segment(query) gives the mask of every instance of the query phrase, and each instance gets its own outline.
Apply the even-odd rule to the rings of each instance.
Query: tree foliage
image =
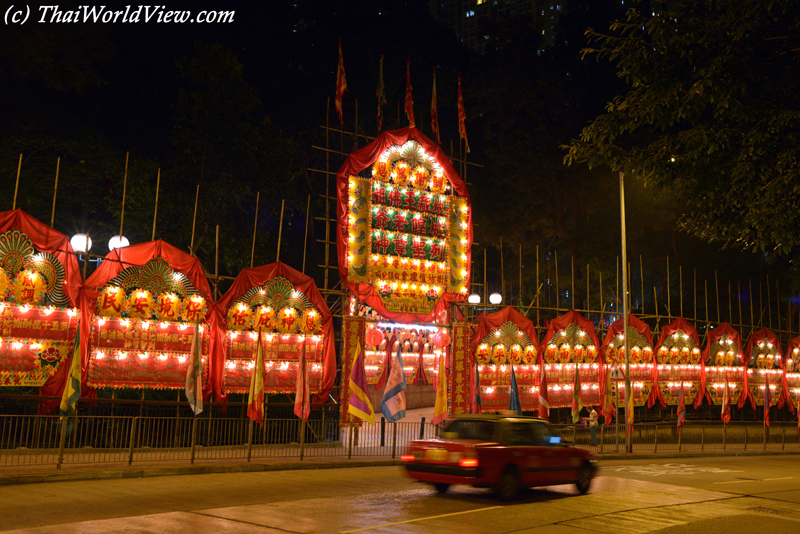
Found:
[[[685,1],[641,3],[612,25],[609,32],[586,31],[594,46],[585,50],[583,55],[614,63],[628,91],[612,100],[567,148],[565,162],[624,171],[661,191],[668,190],[686,207],[679,224],[682,228],[706,241],[742,248],[796,255],[800,249],[800,212],[796,208],[800,199],[799,137],[800,81],[795,71],[800,52],[800,12],[790,0],[689,0]]]

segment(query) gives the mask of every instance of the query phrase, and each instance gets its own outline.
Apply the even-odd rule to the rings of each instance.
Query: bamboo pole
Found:
[[[739,326],[741,330],[741,327],[743,322],[742,311],[741,292],[740,283],[737,279],[737,297],[738,301],[739,319]]]
[[[215,236],[215,273],[214,271],[215,276],[214,293],[215,301],[217,298],[218,287],[219,281],[218,273],[219,255],[219,225],[216,225]]]
[[[599,279],[600,301],[600,305],[601,313],[601,317],[603,320],[603,324],[605,324],[604,311],[603,311],[605,308],[603,295],[602,274],[602,270],[599,270]]]
[[[523,293],[522,270],[522,247],[520,242],[519,247],[519,303],[520,309],[522,309],[523,303]]]
[[[536,312],[537,319],[536,323],[537,327],[540,323],[540,303],[539,278],[539,248],[537,244],[536,249],[536,285],[537,291],[535,296],[537,309]]]
[[[196,257],[193,247],[194,241],[196,222],[197,208],[198,204],[200,184],[198,183],[196,187],[196,196],[194,208],[194,212],[192,226],[192,231],[190,245],[190,254]]]
[[[706,314],[705,321],[709,325],[708,297],[707,282],[708,281],[704,279],[705,311],[705,316]],[[707,334],[709,332],[706,332],[706,336]]]
[[[23,154],[20,154],[16,179],[12,209],[12,210],[16,209],[16,205],[18,189],[20,175],[21,173],[21,169]]]
[[[732,312],[732,283],[729,279],[728,293],[729,301],[729,314],[728,319],[731,324],[733,323]]]
[[[254,264],[254,255],[256,240],[257,229],[258,213],[259,206],[260,200],[260,190],[257,193],[256,207],[255,209],[254,226],[251,251],[251,257],[250,268],[253,268]]]
[[[575,275],[574,258],[574,254],[571,254],[571,276],[572,298],[572,309],[575,310],[577,309],[575,303]]]
[[[680,317],[683,317],[683,300],[682,277],[682,265],[679,265],[679,301]]]
[[[769,325],[769,329],[772,330],[772,325],[771,302],[771,291],[769,281],[769,276],[767,272],[766,276],[767,298],[768,319]]]
[[[121,212],[120,229],[119,233],[120,239],[123,235],[123,230],[124,214],[126,191],[127,183],[127,179],[129,159],[129,152],[126,152],[126,158],[124,174],[123,181],[123,191],[121,208]]]
[[[157,175],[157,183],[155,199],[154,215],[152,232],[151,241],[155,240],[155,234],[157,213],[158,201],[159,197],[160,181],[160,168],[158,168]]]
[[[555,268],[556,290],[556,310],[558,310],[560,306],[560,298],[558,268],[557,249],[555,252],[554,250]]]
[[[615,305],[615,313],[619,313],[618,307],[621,301],[619,291],[619,256],[617,256],[616,261],[616,273],[615,296],[616,300]]]
[[[54,225],[54,219],[56,203],[57,191],[58,182],[60,166],[60,155],[57,159],[57,166],[55,178],[54,191],[53,201],[51,213],[51,219],[50,223],[51,229]]]
[[[693,318],[696,323],[697,320],[697,287],[696,268],[693,268],[693,297],[694,309]]]
[[[483,290],[484,296],[483,303],[485,307],[488,303],[487,277],[487,249],[484,247],[483,262],[484,267],[483,272]]]
[[[776,307],[778,316],[777,318],[778,330],[781,330],[783,327],[781,323],[780,307],[779,288],[778,279],[776,279]]]
[[[325,199],[325,256],[324,283],[324,288],[326,291],[329,287],[329,270],[327,266],[331,264],[329,263],[330,255],[330,197],[330,146],[329,135],[330,103],[330,98],[328,96],[326,106],[326,128],[325,133],[326,145],[326,151],[325,156],[326,160],[326,164],[325,168],[326,172]]]
[[[657,290],[654,284],[653,288],[654,294],[654,300],[656,308],[656,317],[657,321],[660,320],[660,316],[658,311],[657,302]]]
[[[279,261],[280,257],[280,251],[282,236],[282,224],[284,212],[285,200],[282,200],[281,211],[279,225],[279,230],[278,243],[277,248],[276,261]]]
[[[670,318],[671,316],[671,293],[670,278],[669,255],[666,258],[666,265],[667,271],[666,269],[667,283],[667,317]]]
[[[751,320],[749,324],[754,325],[753,297],[752,284],[752,283],[751,279],[748,279],[749,289],[750,310]]]
[[[587,313],[590,309],[591,311],[590,298],[590,266],[588,263],[586,266],[586,281],[587,279],[586,288],[586,295],[587,299],[586,303],[586,307]]]
[[[641,293],[640,291],[641,299],[641,314],[644,315],[644,283],[643,268],[643,264],[642,255],[640,254],[640,271]]]
[[[721,323],[720,314],[719,291],[718,276],[717,269],[714,270],[715,280],[715,285],[716,303],[717,319],[717,323]]]
[[[502,302],[506,302],[505,293],[504,270],[504,258],[503,239],[501,235],[500,242],[500,252],[501,274],[501,288]]]
[[[759,325],[763,325],[763,291],[762,284],[759,280],[759,319],[758,323]],[[755,325],[751,326],[755,327]]]
[[[306,218],[304,245],[303,254],[302,273],[305,274],[306,253],[307,249],[308,228],[309,224],[309,218],[310,208],[311,194],[308,195]]]

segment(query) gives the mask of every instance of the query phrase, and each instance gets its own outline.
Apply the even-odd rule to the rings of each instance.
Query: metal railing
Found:
[[[66,420],[58,416],[0,415],[0,468],[13,466],[98,464],[171,461],[220,460],[251,460],[321,458],[400,457],[411,440],[436,437],[436,426],[425,421],[388,423],[382,420],[374,425],[340,428],[337,420],[269,419],[261,427],[247,419],[225,419],[221,418],[80,416]],[[800,437],[795,426],[773,424],[772,429],[757,425],[732,425],[686,424],[679,433],[674,424],[635,424],[631,437],[632,453],[682,452],[769,451],[800,450]],[[625,451],[625,426],[597,425],[593,444],[589,428],[571,425],[552,425],[564,441],[600,454]]]

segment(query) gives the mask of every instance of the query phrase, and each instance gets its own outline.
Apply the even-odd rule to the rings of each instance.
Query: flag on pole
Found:
[[[616,409],[614,402],[613,390],[612,390],[610,378],[610,369],[605,368],[605,374],[604,387],[605,385],[603,410],[605,422],[606,425],[610,425],[613,419],[613,416]]]
[[[256,352],[254,359],[254,366],[252,374],[249,392],[247,413],[248,417],[258,424],[263,426],[264,418],[264,406],[263,351],[261,331],[259,328]]]
[[[341,39],[339,39],[338,46],[339,56],[337,72],[335,100],[335,108],[339,116],[341,124],[343,124],[343,94],[348,90],[345,72],[343,62]]]
[[[349,382],[350,394],[348,412],[352,415],[370,424],[375,425],[375,413],[369,396],[367,392],[367,382],[365,370],[365,365],[359,344],[355,345],[354,354]]]
[[[626,437],[630,436],[633,430],[634,416],[634,406],[632,390],[634,385],[631,382],[631,391],[626,390]]]
[[[475,372],[475,387],[473,403],[472,409],[472,413],[481,413],[481,407],[480,384],[479,369],[476,361]]]
[[[468,143],[465,123],[466,117],[462,92],[461,85],[461,76],[459,72],[458,83],[458,95],[457,99],[458,105],[458,126],[460,138],[464,139],[466,147],[466,152],[469,153],[470,151]]]
[[[770,408],[772,404],[772,396],[770,388],[769,377],[770,376],[766,375],[765,394],[764,417],[764,423],[766,427],[770,427],[770,421],[769,416]]]
[[[383,62],[385,56],[381,55],[379,71],[379,76],[378,87],[376,93],[377,98],[378,96],[378,108],[377,115],[378,131],[381,131],[382,127],[383,116],[382,111],[382,106],[387,104],[386,95],[383,74]]]
[[[441,351],[439,359],[438,378],[438,385],[436,391],[433,424],[438,424],[446,420],[448,416],[447,382],[446,368],[445,363],[445,355],[444,351]]]
[[[203,411],[202,382],[202,363],[200,357],[201,349],[201,341],[199,329],[199,321],[196,321],[194,329],[188,361],[185,385],[185,395],[195,417]]]
[[[726,373],[725,381],[725,385],[722,402],[721,420],[726,424],[730,421],[731,417],[731,398],[729,384],[727,375]]]
[[[684,385],[682,380],[681,387],[679,397],[678,409],[677,414],[677,430],[680,434],[682,427],[685,424],[686,408],[684,393]]]
[[[403,369],[403,365],[401,351],[402,344],[399,344],[395,359],[391,366],[381,404],[381,410],[385,418],[390,422],[394,422],[405,417],[406,413],[406,400],[405,395],[406,383]]]
[[[583,407],[581,396],[581,387],[579,375],[579,368],[576,362],[573,390],[572,411],[572,421],[575,425],[580,419],[580,412]]]
[[[60,405],[59,412],[62,417],[70,418],[76,415],[76,405],[81,395],[81,364],[80,341],[80,324],[78,324],[75,340],[72,353],[69,371],[67,378]],[[67,423],[67,434],[71,431],[73,424],[68,418]]]
[[[406,89],[404,107],[405,112],[409,122],[410,127],[415,127],[415,121],[414,116],[413,103],[412,88],[410,80],[410,56],[407,62],[407,72]]]
[[[296,395],[295,399],[294,412],[300,419],[307,420],[310,414],[311,406],[310,401],[307,369],[306,352],[306,341],[303,340],[300,357],[298,364],[296,383]]]
[[[539,402],[538,413],[539,417],[549,421],[549,411],[550,407],[549,402],[548,386],[544,363],[541,363],[541,371],[539,389]]]
[[[517,413],[521,413],[521,406],[517,383],[513,363],[511,369],[511,378],[509,410]]]
[[[438,113],[437,101],[436,80],[436,68],[434,65],[433,72],[433,85],[431,105],[431,124],[432,132],[435,134],[437,143],[441,146],[440,132],[439,128]]]

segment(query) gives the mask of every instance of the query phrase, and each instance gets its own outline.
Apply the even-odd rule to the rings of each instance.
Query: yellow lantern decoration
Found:
[[[687,364],[691,363],[691,352],[689,348],[687,347],[682,347],[680,351],[680,363],[683,364]]]
[[[158,320],[163,322],[170,321],[177,321],[180,316],[180,309],[181,301],[177,294],[171,292],[169,293],[163,293],[158,296],[156,304],[156,316]]]
[[[727,351],[727,352],[725,356],[725,365],[728,366],[733,366],[734,362],[734,358],[735,356],[733,351]]]
[[[444,192],[446,180],[442,171],[437,171],[431,178],[430,183],[430,187],[432,192],[436,193],[440,193]]]
[[[151,294],[148,290],[138,289],[132,292],[125,300],[125,308],[128,312],[129,317],[140,319],[150,319],[154,308],[154,302]]]
[[[23,270],[17,276],[14,285],[14,294],[15,300],[19,305],[26,304],[37,305],[40,301],[42,292],[46,286],[46,282],[40,274],[34,271],[28,270]]]
[[[393,175],[395,183],[399,185],[403,185],[407,183],[410,175],[410,170],[407,164],[403,161],[398,161],[395,165],[393,169]]]
[[[425,167],[419,166],[412,171],[411,176],[410,183],[415,187],[420,188],[424,188],[428,184],[429,174],[428,170]]]
[[[524,350],[524,363],[530,365],[536,363],[537,355],[537,351],[535,345],[527,345]]]
[[[229,330],[239,331],[249,329],[252,323],[251,311],[248,305],[244,302],[240,302],[233,305],[229,310],[227,316],[227,325]]]
[[[123,288],[115,286],[109,286],[104,288],[98,297],[97,302],[97,312],[100,317],[118,317],[120,316],[124,306],[125,292]]]
[[[718,351],[715,357],[715,365],[718,366],[724,366],[726,361],[725,356],[725,352],[723,351]]]
[[[522,359],[523,349],[519,344],[515,344],[510,347],[509,354],[509,358],[512,364],[518,365],[522,363]]]
[[[286,307],[281,309],[279,313],[279,318],[278,329],[282,332],[288,333],[291,332],[293,324],[297,318],[298,314],[296,309],[291,307]]]
[[[9,285],[9,281],[7,276],[4,270],[0,267],[0,301],[5,300],[5,294],[7,290]]]
[[[256,309],[253,318],[253,325],[255,330],[263,329],[266,330],[274,330],[276,327],[276,314],[275,309],[271,306],[266,306],[262,305]]]
[[[489,344],[485,343],[481,343],[476,350],[476,358],[479,364],[487,364],[491,361]]]
[[[378,180],[383,182],[387,181],[390,175],[390,166],[388,160],[378,159],[373,165],[372,172],[374,178]]]
[[[312,335],[318,333],[321,325],[321,315],[314,309],[306,309],[303,315],[302,327],[301,332],[307,335]]]
[[[506,355],[506,347],[502,343],[494,345],[492,349],[492,358],[494,362],[500,364],[505,363]]]
[[[204,298],[199,295],[195,295],[183,299],[181,310],[181,316],[184,321],[191,323],[201,321],[205,318],[206,310],[206,303]]]

